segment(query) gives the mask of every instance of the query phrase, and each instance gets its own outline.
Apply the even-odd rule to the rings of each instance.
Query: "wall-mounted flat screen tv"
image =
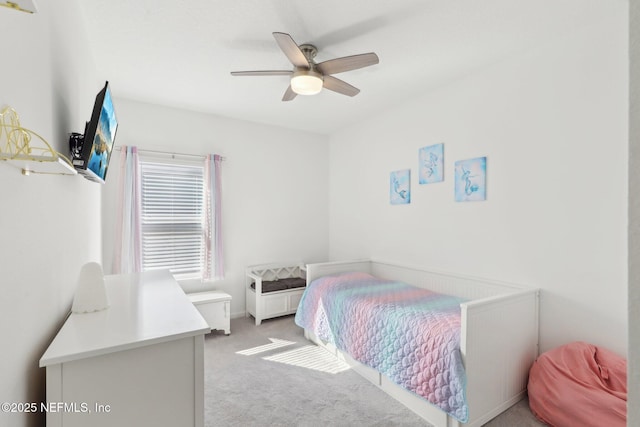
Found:
[[[97,94],[94,105],[91,120],[86,123],[84,135],[73,133],[70,138],[70,146],[72,162],[76,170],[86,178],[95,182],[104,183],[107,173],[110,159],[114,144],[118,123],[113,105],[113,103],[108,80],[103,89]]]

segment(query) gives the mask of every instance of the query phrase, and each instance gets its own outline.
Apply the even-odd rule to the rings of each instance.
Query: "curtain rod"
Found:
[[[156,150],[151,150],[138,148],[138,152],[145,153],[151,153],[164,155],[175,156],[192,157],[204,159],[208,156],[204,155],[201,155],[184,153],[168,152]],[[121,151],[122,146],[117,146],[113,148],[116,151]],[[221,161],[225,161],[227,157],[221,156]]]

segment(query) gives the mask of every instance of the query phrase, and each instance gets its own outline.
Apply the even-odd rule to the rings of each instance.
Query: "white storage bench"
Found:
[[[306,267],[301,263],[272,263],[252,266],[246,268],[246,316],[254,316],[256,325],[260,325],[262,320],[295,313],[306,286]]]
[[[207,322],[209,326],[212,330],[222,330],[226,335],[230,335],[230,308],[231,296],[225,292],[214,290],[187,294],[193,304]]]

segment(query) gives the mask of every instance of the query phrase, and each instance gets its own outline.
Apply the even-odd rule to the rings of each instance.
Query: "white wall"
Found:
[[[630,110],[629,114],[630,122],[629,172],[629,307],[629,346],[628,369],[628,426],[640,425],[640,2],[630,1],[630,44],[629,48],[630,60]]]
[[[0,236],[0,335],[2,339],[0,373],[0,402],[39,402],[45,399],[44,369],[38,368],[38,362],[70,309],[78,273],[85,262],[101,259],[100,202],[100,188],[77,176],[21,175],[19,170],[0,163],[1,203]],[[19,112],[22,125],[42,135],[59,151],[67,151],[67,133],[84,129],[84,121],[89,119],[95,95],[101,87],[92,59],[83,43],[85,30],[79,17],[76,0],[57,1],[54,8],[49,2],[38,2],[39,13],[32,15],[0,7],[0,27],[5,38],[2,48],[2,72],[0,76],[0,108],[10,105]],[[44,414],[17,414],[0,412],[0,426],[44,426]]]
[[[627,349],[627,252],[626,248],[627,200],[627,140],[628,40],[626,4],[613,1],[608,12],[602,15],[598,26],[587,28],[476,72],[448,86],[426,94],[332,136],[330,148],[330,259],[373,257],[533,285],[543,289],[541,300],[541,351],[574,340],[584,340],[608,347],[624,356]],[[455,203],[453,192],[453,167],[454,161],[487,155],[487,201]],[[442,142],[445,148],[445,181],[437,184],[417,185],[418,148]],[[410,205],[389,205],[389,172],[407,168],[412,168],[412,199]]]
[[[182,286],[188,291],[202,291],[213,287],[224,290],[232,295],[232,316],[243,315],[245,310],[244,270],[248,265],[293,260],[308,262],[325,261],[328,255],[328,140],[323,136],[210,115],[157,106],[117,98],[117,87],[113,86],[114,106],[120,123],[116,140],[117,146],[132,145],[153,150],[193,154],[218,153],[227,158],[222,164],[223,240],[226,278],[212,283],[187,283]],[[112,265],[114,223],[113,218],[116,208],[117,162],[110,166],[104,196],[104,264],[107,269]],[[121,153],[114,152],[115,158]]]

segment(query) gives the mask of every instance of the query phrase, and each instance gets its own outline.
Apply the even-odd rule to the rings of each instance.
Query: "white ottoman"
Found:
[[[219,291],[207,291],[187,294],[193,304],[207,322],[212,330],[223,330],[226,335],[230,335],[230,308],[231,296],[225,292]]]

